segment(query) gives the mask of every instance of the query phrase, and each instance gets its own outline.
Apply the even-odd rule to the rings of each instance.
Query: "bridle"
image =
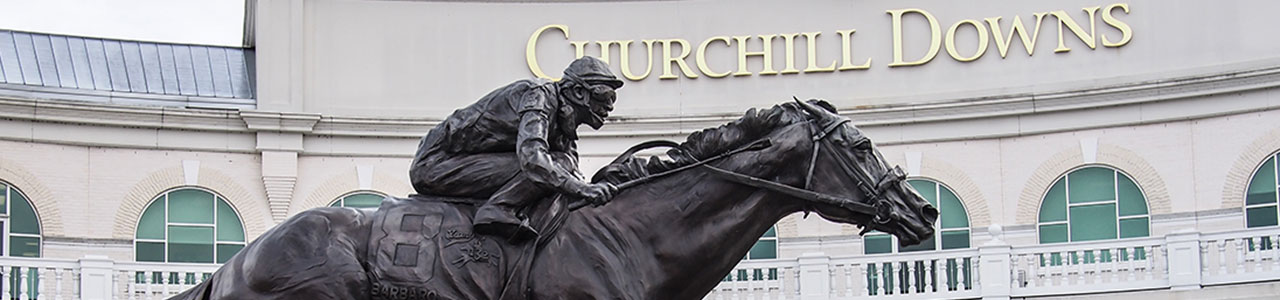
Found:
[[[845,175],[854,177],[863,196],[874,201],[874,206],[839,196],[822,193],[810,190],[819,153],[822,149],[835,147],[826,139],[839,128],[850,120],[846,118],[839,118],[824,122],[810,122],[816,125],[812,139],[813,150],[802,189],[774,181],[719,168],[707,164],[735,154],[767,148],[772,143],[767,139],[761,139],[740,148],[673,169],[624,182],[617,186],[620,191],[652,180],[701,166],[712,174],[730,181],[783,194],[795,198],[814,203],[832,205],[873,216],[873,221],[878,224],[886,224],[899,216],[892,209],[892,204],[884,196],[888,189],[900,185],[906,176],[902,169],[895,166],[875,181],[865,169],[857,167],[846,156],[834,155],[839,161],[838,165]],[[610,164],[620,163],[641,150],[660,147],[676,147],[680,144],[670,141],[650,141],[631,147]],[[570,210],[576,210],[591,204],[585,201],[571,203]],[[871,143],[865,137],[857,143]],[[806,205],[805,212],[810,211]]]

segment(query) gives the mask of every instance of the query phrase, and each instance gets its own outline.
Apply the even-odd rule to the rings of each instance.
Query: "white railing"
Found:
[[[1202,285],[1214,285],[1240,283],[1269,280],[1280,278],[1280,232],[1275,229],[1257,229],[1200,235],[1199,249],[1201,258]]]
[[[1016,247],[1012,249],[1012,294],[1019,296],[1060,295],[1081,292],[1082,288],[1092,292],[1100,292],[1162,288],[1170,287],[1165,271],[1167,265],[1163,256],[1165,239],[1156,237],[1130,239]]]
[[[804,254],[798,258],[742,261],[704,299],[791,299],[814,300],[873,299],[955,299],[1057,296],[1124,291],[1169,289],[1195,289],[1205,286],[1280,280],[1280,228],[1251,229],[1208,234],[1178,232],[1158,237],[1043,245],[1010,246],[1000,241],[1001,230],[995,225],[989,231],[997,238],[977,248],[907,253],[830,257],[817,253]],[[165,299],[192,287],[208,278],[219,266],[212,264],[117,262],[101,257],[87,257],[79,259],[13,258],[0,258],[0,299]]]
[[[806,254],[798,258],[743,262],[727,280],[721,283],[706,299],[792,299],[815,300],[858,299],[1006,299],[1010,297],[1060,296],[1125,291],[1170,289],[1194,289],[1206,286],[1280,280],[1280,228],[1264,228],[1208,234],[1178,232],[1159,237],[1011,247],[997,239],[978,248],[908,253],[829,257],[818,254]],[[762,279],[769,282],[752,283],[757,277],[737,276],[740,270],[778,270],[779,277]],[[1003,234],[997,225],[988,231],[998,238]]]

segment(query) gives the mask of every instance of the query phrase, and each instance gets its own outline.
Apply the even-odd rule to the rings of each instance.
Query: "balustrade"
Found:
[[[743,261],[712,289],[705,299],[795,300],[992,298],[1072,295],[1134,290],[1173,289],[1193,289],[1205,286],[1280,280],[1280,228],[1264,228],[1207,234],[1180,232],[1158,237],[1042,245],[1009,246],[1002,243],[993,243],[970,249],[831,257],[811,252],[798,258]],[[0,297],[11,299],[166,299],[208,279],[218,266],[210,264],[115,262],[103,257],[86,257],[79,260],[0,257]]]

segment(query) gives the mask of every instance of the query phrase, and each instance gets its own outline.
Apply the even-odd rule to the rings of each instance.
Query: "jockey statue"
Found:
[[[563,80],[530,79],[520,80],[494,90],[472,105],[455,111],[422,138],[409,172],[413,187],[419,194],[488,199],[476,212],[473,224],[476,233],[504,238],[515,244],[537,237],[537,232],[517,215],[517,211],[558,193],[601,205],[608,201],[618,189],[607,183],[592,184],[584,181],[578,170],[577,127],[582,123],[599,130],[616,101],[615,90],[623,85],[602,60],[587,56],[573,61],[565,70]]]

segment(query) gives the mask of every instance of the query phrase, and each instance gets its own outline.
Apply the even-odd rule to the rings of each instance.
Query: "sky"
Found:
[[[0,29],[146,41],[227,46],[243,46],[244,0],[0,0]]]

